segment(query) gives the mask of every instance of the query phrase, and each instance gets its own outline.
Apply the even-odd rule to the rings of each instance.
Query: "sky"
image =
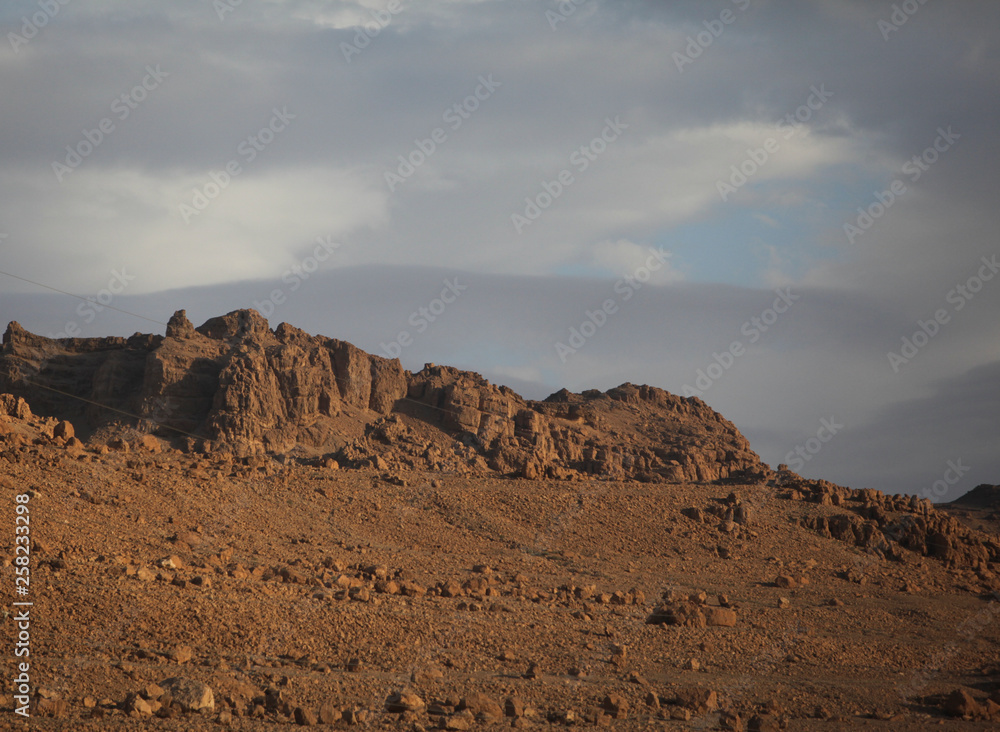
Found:
[[[172,0],[8,0],[0,9],[0,318],[50,337],[162,333],[173,310],[184,308],[195,323],[235,309],[254,306],[276,326],[283,321],[399,359],[411,371],[430,361],[474,370],[531,398],[633,382],[699,397],[737,425],[766,463],[843,484],[950,500],[981,483],[1000,484],[1000,220],[995,198],[1000,146],[1000,5],[984,1],[726,0],[673,3],[631,0]]]

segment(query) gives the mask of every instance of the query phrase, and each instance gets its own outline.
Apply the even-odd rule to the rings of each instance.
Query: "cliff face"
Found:
[[[335,458],[340,464],[492,471],[534,478],[571,478],[587,475],[669,482],[709,481],[768,472],[735,427],[698,399],[678,397],[651,387],[626,384],[606,392],[590,391],[577,395],[564,390],[541,402],[525,400],[506,387],[494,386],[477,374],[431,364],[415,374],[404,371],[398,361],[371,355],[344,341],[308,334],[285,323],[273,330],[255,310],[239,310],[210,320],[196,329],[180,310],[169,321],[166,336],[136,334],[130,338],[52,340],[28,333],[16,323],[9,324],[0,353],[0,391],[26,398],[35,413],[72,421],[84,437],[120,425],[137,425],[192,448],[198,446],[242,456],[265,453]]]

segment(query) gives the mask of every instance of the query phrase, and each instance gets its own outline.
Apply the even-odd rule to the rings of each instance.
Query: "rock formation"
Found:
[[[697,398],[681,398],[652,387],[625,384],[604,393],[594,390],[576,394],[563,390],[540,402],[525,400],[507,387],[493,385],[478,374],[430,364],[416,374],[404,371],[399,362],[368,354],[346,342],[306,333],[285,323],[273,330],[255,310],[239,310],[194,327],[181,310],[170,317],[165,336],[136,334],[128,338],[50,339],[31,334],[14,321],[8,326],[0,353],[0,392],[31,397],[31,406],[38,414],[72,422],[82,437],[107,436],[123,425],[153,432],[187,449],[212,449],[240,456],[266,454],[325,459],[347,466],[408,467],[486,471],[536,478],[570,479],[584,475],[657,482],[713,481],[768,472],[738,430]]]

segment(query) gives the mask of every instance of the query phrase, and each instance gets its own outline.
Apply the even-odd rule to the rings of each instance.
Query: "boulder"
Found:
[[[214,711],[215,703],[213,690],[207,685],[199,681],[184,677],[172,677],[162,681],[158,684],[171,699],[173,703],[178,704],[185,712],[197,712],[203,709]]]

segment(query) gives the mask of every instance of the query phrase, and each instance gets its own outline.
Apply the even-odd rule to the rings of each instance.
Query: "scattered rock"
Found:
[[[487,695],[479,692],[464,696],[457,707],[458,711],[467,710],[474,716],[477,721],[482,722],[490,723],[501,720],[504,715],[504,709],[497,702]]]
[[[716,691],[701,687],[689,687],[679,691],[674,701],[676,705],[699,713],[712,712],[718,708],[718,697]]]
[[[333,724],[341,720],[342,714],[339,708],[331,703],[325,703],[319,708],[318,721],[321,724]]]
[[[444,676],[443,671],[437,667],[430,666],[416,669],[411,673],[411,682],[417,684],[425,684],[441,680]]]
[[[504,712],[507,717],[516,718],[523,717],[525,712],[525,703],[518,697],[512,696],[505,699]]]
[[[315,726],[317,723],[316,715],[310,710],[300,707],[296,707],[294,711],[294,720],[297,725],[302,726]]]
[[[610,713],[614,718],[623,718],[627,715],[629,708],[629,703],[627,699],[617,693],[612,693],[605,696],[602,703],[602,707]]]
[[[735,610],[729,608],[713,607],[709,607],[705,609],[705,618],[707,626],[730,627],[736,626],[737,616]]]
[[[422,698],[412,690],[404,689],[389,696],[386,702],[386,708],[388,712],[401,714],[407,712],[419,712],[423,711],[426,705]]]
[[[952,717],[973,718],[979,716],[982,712],[982,708],[969,692],[963,689],[956,689],[947,696],[943,705],[946,712]]]
[[[75,431],[73,426],[70,422],[63,420],[56,424],[53,430],[53,437],[69,440],[75,437]]]
[[[179,705],[186,712],[196,712],[202,709],[210,711],[214,710],[215,702],[213,690],[204,683],[185,677],[172,677],[158,683],[171,698],[173,702]]]

